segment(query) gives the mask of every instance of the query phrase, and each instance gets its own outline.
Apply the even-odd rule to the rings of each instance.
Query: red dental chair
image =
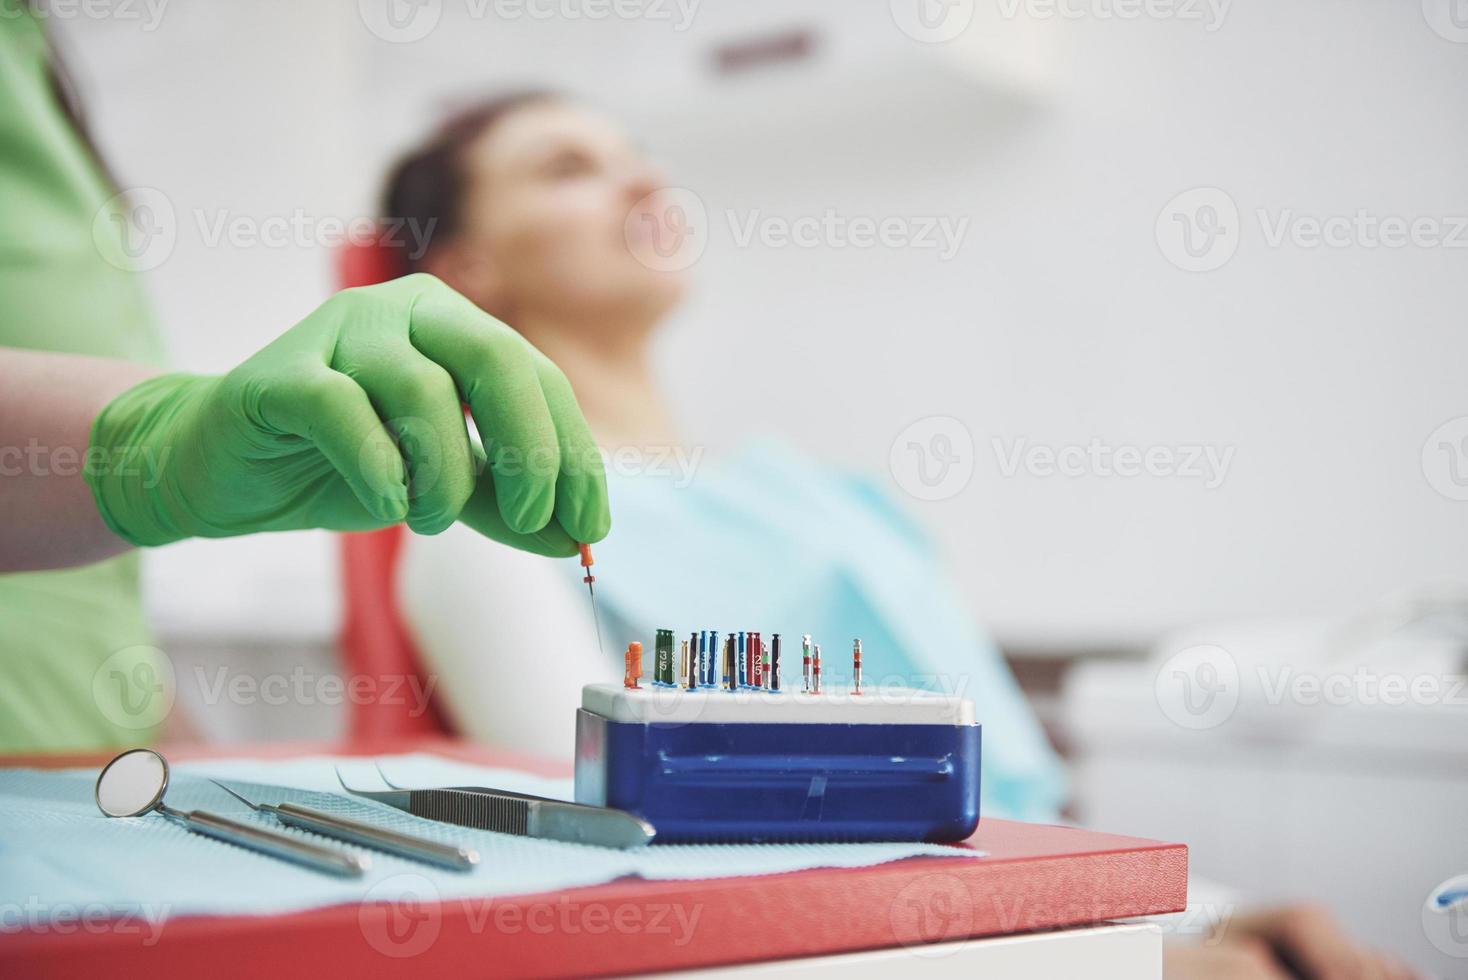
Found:
[[[347,684],[356,676],[371,677],[374,691],[407,690],[403,687],[385,687],[386,679],[417,677],[427,691],[427,673],[397,603],[396,574],[407,531],[402,525],[369,532],[340,535],[344,608],[339,644]],[[415,716],[412,698],[398,697],[392,703],[348,701],[347,739],[353,743],[394,737],[452,733],[452,728],[436,698],[430,698],[428,710]],[[337,283],[343,288],[375,284],[402,275],[401,257],[396,249],[382,244],[351,244],[337,254]]]

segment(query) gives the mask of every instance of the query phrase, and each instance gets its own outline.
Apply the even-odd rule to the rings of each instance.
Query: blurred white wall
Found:
[[[942,538],[974,606],[1010,644],[1081,647],[1141,642],[1175,623],[1249,613],[1350,611],[1399,586],[1464,575],[1468,504],[1448,499],[1423,475],[1423,444],[1440,423],[1466,414],[1468,232],[1452,247],[1272,247],[1255,215],[1468,216],[1468,47],[1432,29],[1421,4],[1347,0],[1224,3],[1222,19],[1104,19],[1110,3],[1073,3],[1074,19],[1043,16],[1047,4],[982,0],[970,31],[950,45],[920,43],[899,30],[889,4],[703,0],[684,31],[678,4],[659,5],[671,20],[507,17],[471,0],[390,1],[440,18],[423,40],[393,44],[368,30],[378,4],[165,2],[158,22],[81,16],[63,22],[102,140],[125,184],[159,188],[176,208],[179,241],[152,281],[177,365],[224,370],[299,318],[331,289],[329,248],[209,244],[200,223],[301,213],[313,222],[370,212],[385,163],[452,101],[511,84],[541,84],[582,94],[622,115],[711,216],[694,298],[663,339],[665,376],[695,441],[726,447],[748,432],[775,429],[830,461],[886,474],[894,440],[915,419],[954,416],[972,438],[973,480],[953,497],[910,505]],[[272,627],[328,636],[334,624],[334,571],[325,535],[186,545],[156,554],[154,602],[175,630],[209,632],[231,616],[247,631],[264,596]],[[829,208],[843,217],[969,220],[958,254],[945,261],[935,249],[738,246],[728,218],[819,216]],[[1006,475],[992,440],[1008,452],[1018,439],[1049,447],[1195,445],[1233,454],[1221,486],[1193,478]],[[1201,185],[1219,189],[1238,207],[1237,254],[1215,271],[1185,272],[1168,260],[1153,228],[1173,195]],[[789,27],[815,32],[808,63],[727,80],[710,72],[714,45]]]

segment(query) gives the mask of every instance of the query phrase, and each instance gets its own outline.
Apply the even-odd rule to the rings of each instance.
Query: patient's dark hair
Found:
[[[462,207],[467,190],[466,156],[470,147],[509,114],[528,105],[555,100],[558,96],[550,91],[528,90],[488,98],[460,111],[445,120],[422,144],[404,156],[390,170],[382,200],[383,219],[431,236],[426,250],[398,249],[401,275],[421,270],[433,248],[453,240],[461,231]]]

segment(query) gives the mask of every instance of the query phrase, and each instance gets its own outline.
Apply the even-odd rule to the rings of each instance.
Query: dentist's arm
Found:
[[[82,473],[92,420],[111,399],[157,372],[130,362],[0,347],[0,572],[49,569],[105,559],[131,546],[106,527]]]
[[[130,545],[159,545],[193,536],[214,537],[303,528],[366,530],[403,522],[418,533],[435,534],[458,520],[496,540],[542,555],[572,556],[578,543],[604,538],[610,523],[602,461],[564,375],[523,338],[432,277],[417,275],[339,294],[226,376],[167,374],[102,382],[89,374],[73,379],[70,357],[33,366],[25,354],[14,364],[30,385],[75,393],[44,400],[40,412],[57,415],[49,425],[34,409],[15,424],[0,407],[0,447],[23,449],[37,432],[86,450],[79,473],[94,502],[87,511],[75,477],[29,476],[0,492],[0,570],[79,565]],[[484,442],[483,450],[469,438],[462,412],[466,403]],[[96,529],[99,518],[113,538]]]

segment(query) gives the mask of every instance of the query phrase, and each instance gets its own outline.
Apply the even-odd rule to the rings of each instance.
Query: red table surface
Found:
[[[687,881],[625,880],[553,893],[408,905],[395,904],[400,888],[375,900],[281,915],[171,918],[155,932],[143,923],[75,923],[67,934],[39,930],[0,935],[0,977],[228,978],[417,977],[583,976],[650,972],[902,946],[922,958],[934,942],[1064,927],[1125,917],[1180,911],[1186,904],[1187,848],[1177,844],[1062,827],[986,819],[965,845],[989,852],[987,858],[914,858],[859,869],[815,869],[763,876]],[[487,765],[514,765],[550,775],[565,768],[442,738],[355,743],[166,749],[169,758],[280,757],[318,753],[385,754],[422,750]],[[103,757],[91,755],[0,757],[0,766],[69,766],[98,764]]]

